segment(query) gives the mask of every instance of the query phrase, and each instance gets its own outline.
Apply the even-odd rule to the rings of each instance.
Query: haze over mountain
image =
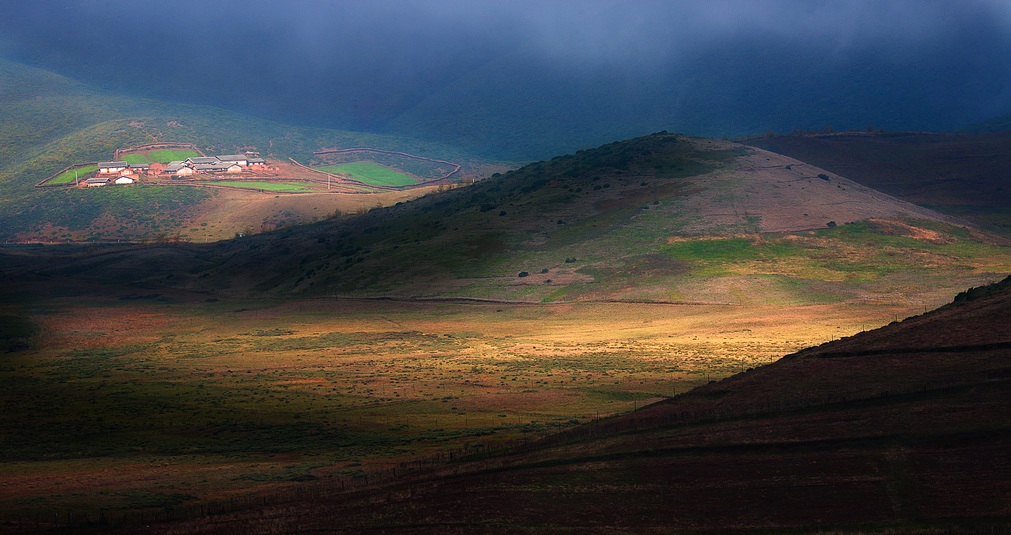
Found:
[[[140,3],[123,0],[94,1],[4,1],[0,13],[0,55],[53,70],[110,89],[145,96],[216,105],[288,122],[390,133],[452,143],[487,155],[516,159],[539,158],[662,129],[700,135],[735,135],[775,130],[866,127],[869,123],[889,129],[952,130],[1011,111],[1011,10],[1005,2],[984,0],[817,3],[790,0],[695,2],[396,2],[198,2]]]
[[[514,0],[237,1],[0,0],[0,385],[0,531],[75,529],[179,533],[295,531],[437,533],[755,531],[1004,533],[1011,524],[1010,419],[1011,197],[1006,186],[1011,133],[1011,4],[1004,0],[710,0]],[[983,131],[977,135],[880,130]],[[746,144],[719,137],[755,133]]]

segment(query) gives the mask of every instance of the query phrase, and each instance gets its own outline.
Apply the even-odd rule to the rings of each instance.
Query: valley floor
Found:
[[[114,297],[50,297],[26,304],[7,301],[0,314],[28,320],[39,328],[30,348],[6,354],[0,367],[2,414],[0,519],[12,523],[18,515],[72,511],[79,514],[153,512],[252,495],[271,496],[309,481],[360,482],[410,461],[499,446],[629,410],[771,361],[798,349],[858,332],[919,311],[890,305],[845,303],[791,307],[598,303],[530,304],[313,299],[286,302],[256,299],[215,299],[189,294],[132,293]]]

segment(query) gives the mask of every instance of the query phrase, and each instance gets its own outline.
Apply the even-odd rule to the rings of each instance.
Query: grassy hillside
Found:
[[[745,532],[972,533],[1005,531],[1011,520],[1011,427],[1007,418],[1011,341],[1005,325],[1011,310],[1011,296],[1006,283],[987,296],[804,351],[621,416],[579,426],[497,455],[476,452],[462,462],[443,463],[352,494],[317,484],[317,494],[283,506],[260,507],[210,520],[203,518],[157,528],[161,533],[252,531],[266,526],[279,531],[376,531],[515,533],[520,532]]]
[[[933,213],[889,199],[838,177],[821,180],[819,170],[734,145],[665,134],[657,134],[531,165],[466,188],[344,221],[336,221],[300,232],[234,244],[235,256],[221,266],[207,268],[208,279],[218,280],[248,261],[276,263],[254,286],[261,291],[320,294],[334,291],[362,295],[459,296],[531,301],[606,299],[682,302],[800,302],[847,300],[866,292],[879,295],[917,286],[924,279],[972,281],[1011,269],[1006,249]],[[286,250],[298,257],[298,266],[283,264]],[[232,278],[227,284],[237,290],[244,282]]]
[[[104,93],[64,77],[0,59],[0,201],[0,240],[22,237],[53,237],[46,229],[58,228],[57,235],[71,233],[77,236],[90,229],[99,217],[113,218],[130,232],[119,233],[97,224],[97,236],[104,240],[154,238],[163,233],[178,234],[188,222],[184,218],[156,210],[157,196],[166,194],[147,187],[132,194],[149,201],[139,203],[130,215],[115,213],[106,194],[94,194],[86,203],[92,207],[85,213],[75,213],[65,199],[66,191],[36,190],[32,185],[74,163],[112,159],[115,149],[160,141],[192,142],[209,154],[231,153],[246,147],[255,147],[268,157],[309,161],[314,151],[324,147],[372,147],[455,161],[466,167],[460,178],[475,178],[488,163],[442,145],[380,135],[293,126],[246,116],[216,108],[154,101]],[[146,220],[157,220],[159,229],[154,235],[144,229]],[[175,192],[170,195],[192,198],[192,194]]]
[[[894,133],[875,134],[862,133],[809,136],[775,136],[751,140],[749,144],[798,159],[852,179],[868,187],[880,190],[896,197],[970,221],[1011,237],[1011,188],[1008,184],[1011,179],[1011,132],[969,135]]]
[[[659,133],[533,164],[476,183],[385,208],[364,205],[361,213],[212,244],[93,245],[0,248],[0,316],[12,318],[0,373],[0,403],[14,408],[0,416],[0,468],[16,483],[0,489],[0,522],[17,520],[8,512],[105,511],[109,518],[176,511],[282,503],[304,489],[334,489],[347,482],[358,490],[410,467],[524,441],[589,420],[599,420],[759,365],[791,352],[916,313],[1011,270],[1011,256],[1000,240],[796,160],[727,142]],[[624,474],[581,460],[562,465],[610,477],[630,503],[653,503]],[[746,471],[741,488],[791,489],[762,472]],[[778,458],[761,452],[744,460],[732,456],[720,474]],[[783,406],[814,396],[800,377]],[[806,473],[832,489],[848,483],[837,474]],[[664,461],[672,473],[692,469],[678,458]],[[359,517],[386,522],[366,504]],[[600,497],[592,491],[573,491],[590,503]],[[115,198],[126,210],[142,199]],[[761,407],[778,406],[780,398],[769,394]],[[747,427],[748,437],[761,437],[766,430]],[[550,481],[532,479],[532,488],[551,487]],[[876,482],[843,489],[879,489]],[[676,428],[677,440],[696,429]],[[653,473],[645,460],[634,470]]]
[[[204,248],[152,250],[110,254],[108,260],[137,284],[171,286],[230,294],[251,292],[284,295],[334,295],[420,297],[464,297],[530,302],[604,300],[708,303],[803,304],[871,299],[931,306],[947,299],[959,288],[991,280],[1011,270],[1011,256],[1001,240],[958,225],[941,215],[897,200],[795,160],[729,143],[660,133],[534,164],[467,187],[432,195],[405,204]],[[171,276],[135,268],[150,262],[173,267]],[[100,275],[82,268],[81,277]]]

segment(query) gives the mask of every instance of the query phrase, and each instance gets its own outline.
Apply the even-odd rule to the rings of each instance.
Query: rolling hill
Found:
[[[538,162],[465,186],[395,205],[217,243],[198,244],[10,246],[0,249],[0,341],[8,349],[0,373],[5,385],[1,466],[15,483],[0,491],[1,522],[17,522],[25,511],[105,511],[124,526],[139,514],[203,511],[209,503],[247,504],[262,494],[273,503],[286,502],[302,481],[362,481],[413,458],[534,437],[591,420],[608,436],[610,416],[770,361],[785,353],[844,336],[948,302],[959,289],[1002,278],[1011,268],[1005,240],[796,160],[735,143],[660,133]],[[802,482],[826,522],[841,522],[824,489],[842,488],[855,501],[864,490],[897,492],[865,522],[920,518],[903,512],[920,503],[902,493],[910,466],[859,452],[818,457],[817,445],[802,442],[789,460],[841,466],[784,478],[778,452],[795,446],[750,413],[711,433],[692,434],[703,417],[746,407],[799,417],[788,429],[805,428],[804,410],[853,399],[818,376],[798,372],[780,396],[753,384],[755,394],[676,398],[697,408],[653,417],[724,474],[678,521],[699,527],[725,507],[719,499],[744,474],[738,489],[768,488],[771,496],[789,497]],[[629,482],[653,473],[695,471],[686,484],[708,477],[678,456],[658,464],[619,443],[615,455],[636,467],[585,462],[546,461],[548,482],[518,475],[517,484],[530,490],[566,483],[569,466],[613,480],[603,484],[589,475],[585,486],[551,499],[560,505],[610,500],[601,485],[637,502],[645,519],[674,491]],[[485,511],[494,529],[548,525],[533,505],[551,494],[522,494],[471,474],[457,480],[494,493]],[[809,526],[803,508],[777,509],[758,499],[733,525]],[[851,465],[897,471],[897,479],[845,478]],[[517,524],[497,524],[498,504],[514,504],[531,514]],[[608,509],[578,528],[609,530],[623,520]],[[771,440],[741,458],[738,430]],[[343,502],[368,522],[387,523],[372,505]],[[469,498],[446,486],[447,507],[471,508]],[[615,425],[639,434],[634,418]],[[902,461],[906,441],[887,453]],[[433,531],[448,527],[434,509]],[[561,438],[578,443],[586,437],[575,431]],[[866,395],[883,385],[869,377]],[[708,457],[710,444],[728,456]],[[691,415],[688,427],[669,427]],[[993,515],[986,507],[969,516]]]
[[[502,454],[484,455],[415,473],[354,493],[316,496],[280,506],[164,526],[159,532],[230,532],[269,529],[283,531],[456,533],[577,532],[760,532],[848,530],[891,533],[973,533],[1005,530],[1011,520],[1011,427],[1008,420],[1010,338],[1005,323],[1011,312],[1011,277],[998,284],[962,293],[950,306],[787,356],[772,364],[747,371],[631,413],[580,426]]]
[[[338,211],[353,213],[382,204],[392,204],[427,192],[383,194],[374,197],[318,194],[280,197],[254,192],[140,186],[122,190],[59,188],[39,190],[32,186],[73,163],[111,160],[116,149],[160,141],[193,143],[209,154],[233,153],[244,148],[257,148],[269,159],[309,161],[313,152],[324,147],[371,147],[454,161],[463,166],[459,180],[480,178],[503,164],[475,157],[444,145],[396,137],[298,126],[260,119],[217,108],[142,99],[109,93],[53,73],[0,59],[0,240],[81,241],[149,241],[177,238],[196,241],[213,241],[260,230],[261,224],[273,229],[277,220],[292,224],[317,221]]]
[[[733,143],[660,133],[532,164],[460,189],[369,212],[214,245],[105,250],[100,263],[85,258],[71,271],[80,280],[106,281],[109,270],[119,273],[117,284],[175,288],[228,295],[340,295],[364,297],[436,298],[459,297],[534,302],[602,300],[749,304],[872,301],[930,306],[944,302],[960,288],[994,280],[1011,268],[1003,240],[960,224],[958,220],[894,198],[802,162]],[[68,273],[81,256],[55,250],[45,273]]]
[[[898,198],[973,222],[995,232],[1011,236],[1011,173],[1011,132],[996,132],[969,134],[895,133],[846,133],[842,134],[774,136],[750,140],[748,144],[798,159],[847,177],[867,187],[882,191]]]

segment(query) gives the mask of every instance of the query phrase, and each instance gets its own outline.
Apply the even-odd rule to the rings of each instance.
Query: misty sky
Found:
[[[179,101],[205,103],[290,122],[399,134],[463,145],[477,152],[508,157],[534,157],[663,129],[703,135],[730,135],[832,126],[837,129],[862,128],[869,124],[892,129],[949,130],[1011,111],[1011,1],[1001,0],[709,0],[704,2],[583,0],[267,1],[0,0],[0,56],[53,70],[111,90]]]

